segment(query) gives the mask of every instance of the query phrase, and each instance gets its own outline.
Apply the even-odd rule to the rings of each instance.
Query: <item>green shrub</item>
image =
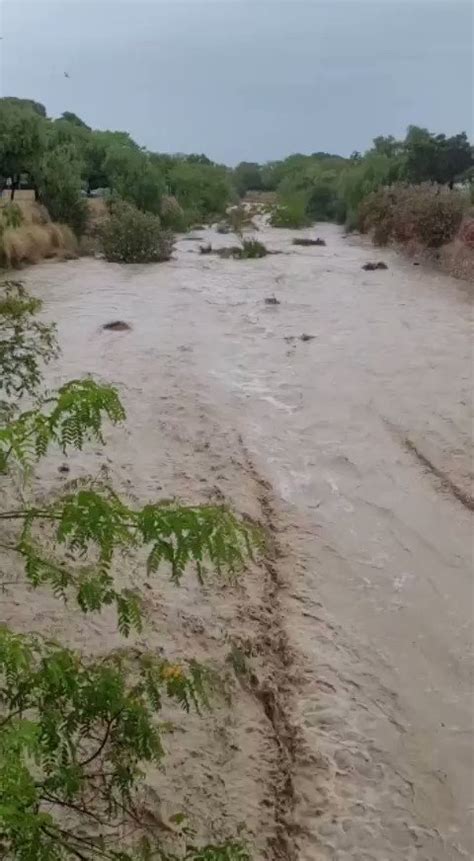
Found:
[[[272,211],[270,219],[270,224],[274,227],[281,228],[298,229],[311,225],[311,220],[306,211],[306,197],[302,196],[296,196],[283,202]]]
[[[242,197],[250,190],[261,190],[263,187],[261,172],[261,166],[256,163],[242,162],[233,170],[233,182],[240,197]]]
[[[322,171],[319,175],[314,177],[308,195],[308,200],[306,206],[306,211],[309,217],[314,221],[335,221],[339,211],[337,187],[337,180],[338,176],[335,171]]]
[[[261,242],[257,240],[244,240],[242,243],[242,252],[241,257],[244,259],[254,259],[261,258],[267,255],[268,251],[265,245]]]
[[[19,206],[14,203],[8,203],[1,209],[2,221],[0,225],[0,230],[7,228],[18,228],[23,224],[24,220],[23,214]]]
[[[167,228],[175,232],[186,232],[190,224],[186,214],[174,196],[169,195],[162,197],[160,215],[162,225]]]
[[[166,190],[164,179],[158,167],[152,162],[147,154],[122,145],[113,145],[108,150],[103,164],[108,186],[116,197],[127,201],[140,209],[157,215],[161,213],[162,199]]]
[[[241,246],[236,246],[224,247],[216,250],[217,255],[225,259],[227,258],[240,259],[258,259],[264,257],[270,253],[264,244],[256,240],[244,240]],[[208,253],[207,251],[201,253]]]
[[[162,228],[160,218],[150,213],[144,213],[131,204],[120,201],[112,204],[110,218],[105,222],[100,231],[103,252],[109,261],[127,263],[159,262],[169,260],[172,254],[174,238],[171,232]]]
[[[85,232],[87,225],[89,212],[87,202],[81,195],[81,176],[82,164],[75,149],[70,145],[64,144],[48,151],[40,161],[37,175],[39,196],[41,201],[45,206],[54,222],[67,224],[79,237]]]
[[[187,161],[181,159],[175,161],[168,174],[168,184],[171,192],[175,197],[185,212],[192,209],[196,214],[196,221],[225,214],[226,209],[235,193],[233,190],[227,170],[217,165]]]

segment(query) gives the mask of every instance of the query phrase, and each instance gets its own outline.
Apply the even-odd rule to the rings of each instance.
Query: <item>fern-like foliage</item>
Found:
[[[47,506],[0,513],[0,521],[20,522],[21,528],[17,543],[11,546],[24,560],[26,577],[32,586],[49,585],[58,598],[73,595],[84,612],[97,611],[111,604],[116,606],[119,630],[126,636],[132,627],[140,629],[142,621],[141,602],[131,590],[116,588],[112,570],[114,556],[142,546],[148,549],[147,574],[152,577],[162,565],[168,568],[172,581],[179,582],[187,566],[194,565],[200,581],[204,579],[207,565],[222,573],[233,574],[243,567],[261,541],[260,532],[254,525],[239,518],[225,507],[213,506],[182,506],[170,503],[148,505],[137,510],[127,506],[108,488],[98,489],[82,489]],[[45,530],[49,538],[48,545],[55,548],[54,552],[46,549]]]
[[[40,301],[28,295],[21,282],[9,280],[0,283],[0,406],[7,407],[12,401],[2,399],[14,395],[16,400],[25,394],[33,395],[41,382],[41,368],[43,363],[49,361],[57,355],[57,345],[54,326],[39,322],[35,318],[41,307]]]
[[[123,824],[132,821],[141,826],[135,805],[145,763],[159,762],[164,754],[158,717],[165,697],[174,701],[186,712],[193,708],[199,712],[208,707],[213,678],[209,671],[193,661],[174,665],[155,655],[122,651],[93,662],[64,647],[0,627],[0,859],[15,861],[249,861],[248,851],[236,840],[200,848],[189,845],[179,857],[164,851],[156,835],[149,839],[145,835],[129,850],[118,836]],[[29,474],[32,503],[25,502],[24,492],[19,505],[7,511],[0,492],[0,543],[2,552],[17,554],[23,563],[27,583],[32,587],[48,586],[59,599],[73,598],[83,612],[96,612],[111,604],[116,608],[119,630],[125,636],[143,624],[141,601],[135,591],[118,587],[113,573],[124,554],[147,548],[146,577],[155,577],[164,566],[176,583],[192,565],[202,581],[208,566],[222,573],[235,574],[262,543],[259,530],[224,507],[194,506],[155,502],[138,509],[126,505],[110,488],[91,481],[62,497],[36,505],[32,467],[53,446],[80,450],[88,440],[103,442],[103,421],[121,422],[126,415],[115,388],[86,379],[69,381],[53,396],[38,396],[42,364],[56,353],[54,330],[33,319],[41,306],[15,281],[0,287],[0,398],[0,468],[0,477],[17,469]],[[24,394],[36,398],[33,408],[20,413],[18,403]]]
[[[85,441],[96,440],[103,443],[102,426],[105,417],[113,423],[121,422],[125,417],[125,412],[115,389],[111,386],[97,383],[91,379],[71,380],[61,387],[55,396],[42,401],[40,407],[27,411],[0,427],[0,471],[5,472],[8,467],[17,466],[27,468],[36,460],[44,456],[51,445],[58,444],[65,453],[68,448],[82,449]]]
[[[164,754],[160,728],[155,718],[165,698],[174,700],[187,710],[194,704],[198,708],[207,706],[206,672],[194,663],[188,668],[149,655],[113,654],[99,661],[84,661],[77,653],[34,637],[14,634],[5,627],[0,627],[0,839],[1,857],[14,859],[117,858],[119,849],[117,829],[125,810],[132,817],[143,763],[159,762]],[[222,854],[217,846],[214,854],[185,856],[207,859],[239,858],[244,856]],[[104,827],[100,841],[84,836],[91,825]],[[75,824],[67,826],[56,813],[66,809]]]

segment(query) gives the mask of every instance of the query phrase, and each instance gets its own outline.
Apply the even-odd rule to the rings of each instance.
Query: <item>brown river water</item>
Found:
[[[43,264],[24,273],[28,287],[45,300],[44,316],[57,321],[63,356],[47,373],[49,385],[89,372],[119,386],[128,414],[127,425],[108,434],[108,448],[72,456],[70,477],[106,470],[117,489],[133,501],[177,495],[186,502],[225,501],[262,522],[273,539],[268,557],[248,571],[237,585],[214,582],[201,589],[190,576],[178,590],[169,584],[164,571],[154,583],[143,583],[140,565],[126,565],[117,574],[144,592],[149,622],[137,645],[212,660],[229,678],[233,704],[219,703],[210,716],[180,719],[183,731],[170,737],[166,770],[148,773],[143,808],[151,829],[169,831],[169,816],[184,807],[205,840],[241,829],[256,848],[256,858],[307,861],[445,861],[473,857],[472,823],[472,514],[470,509],[472,386],[469,295],[467,285],[405,261],[392,252],[373,250],[329,224],[316,230],[327,247],[293,248],[291,232],[262,228],[258,237],[280,254],[249,262],[199,255],[199,241],[180,240],[171,263],[147,266],[120,266],[93,259]],[[113,618],[85,618],[42,593],[27,597],[17,590],[6,603],[8,622],[57,634],[94,653],[117,644]],[[58,472],[59,454],[41,466],[41,481],[46,494],[68,481]],[[252,671],[236,681],[227,658],[235,647],[246,653]],[[363,272],[362,263],[380,257],[389,265],[386,271]],[[231,237],[200,231],[201,242],[226,245]],[[101,326],[116,319],[129,323],[130,331],[103,331]],[[280,304],[265,304],[274,295]]]

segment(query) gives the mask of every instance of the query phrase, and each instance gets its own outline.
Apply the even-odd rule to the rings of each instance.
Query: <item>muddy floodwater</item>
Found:
[[[174,260],[162,265],[120,266],[93,259],[43,264],[24,273],[29,288],[44,299],[44,317],[57,321],[63,358],[47,370],[48,385],[89,372],[119,386],[128,415],[126,428],[109,432],[107,447],[71,457],[69,479],[57,471],[63,458],[54,455],[40,468],[43,492],[56,491],[71,478],[104,470],[121,493],[134,502],[177,495],[186,502],[225,501],[264,524],[271,539],[267,557],[244,574],[236,586],[215,579],[202,589],[190,574],[178,589],[168,584],[165,571],[145,585],[139,564],[117,574],[142,590],[147,605],[148,628],[136,641],[142,646],[213,661],[229,679],[233,703],[219,702],[210,716],[180,719],[183,731],[171,737],[164,772],[150,773],[143,806],[151,828],[167,828],[170,815],[185,808],[205,840],[241,829],[256,847],[255,858],[288,861],[453,861],[472,857],[472,598],[471,423],[472,376],[468,285],[416,266],[387,250],[374,250],[329,224],[301,234],[324,237],[326,247],[294,247],[291,232],[262,228],[257,236],[279,254],[247,262],[199,254],[199,244],[229,245],[234,239],[207,231],[178,242]],[[17,591],[7,601],[7,622],[60,634],[78,647],[97,652],[117,644],[113,617],[86,618],[39,592],[32,598]],[[243,655],[252,671],[234,676],[231,657]],[[363,263],[382,258],[388,270],[363,271]],[[103,325],[119,321],[129,325],[104,331]]]

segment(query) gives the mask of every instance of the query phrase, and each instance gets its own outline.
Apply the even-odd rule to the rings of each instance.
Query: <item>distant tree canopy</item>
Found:
[[[322,151],[309,156],[294,154],[282,161],[268,163],[258,168],[263,188],[276,191],[282,206],[292,210],[299,209],[295,224],[303,223],[305,215],[314,220],[335,219],[342,222],[355,223],[358,207],[364,198],[381,187],[401,182],[419,183],[432,182],[451,187],[458,181],[468,182],[474,173],[473,149],[465,132],[449,137],[442,134],[434,134],[425,129],[410,125],[404,140],[398,140],[392,135],[375,137],[371,148],[364,154],[354,151],[348,160]],[[304,216],[300,211],[304,199]],[[283,218],[282,223],[287,223],[288,219]]]
[[[98,188],[107,189],[111,195],[129,202],[146,212],[160,214],[162,201],[166,194],[174,194],[182,207],[189,210],[191,219],[223,214],[234,193],[228,169],[214,164],[205,154],[177,155],[152,154],[140,147],[126,131],[94,131],[72,111],[65,111],[57,120],[47,119],[44,107],[29,100],[7,98],[0,100],[0,181],[2,189],[8,181],[13,199],[20,182],[28,182],[35,190],[37,197],[48,206],[53,216],[65,221],[77,231],[83,221],[83,208],[80,204],[81,194]],[[182,224],[188,219],[182,215]]]
[[[262,168],[258,163],[250,162],[241,162],[236,167],[233,174],[233,179],[237,192],[242,196],[248,191],[262,190],[264,186],[262,175]]]
[[[45,147],[46,132],[45,123],[37,111],[31,109],[29,102],[26,106],[17,103],[14,99],[5,99],[0,102],[0,176],[4,182],[9,178],[11,182],[12,194],[18,185],[22,173],[33,174]]]
[[[20,183],[26,181],[34,188],[38,197],[77,229],[80,206],[72,199],[99,188],[133,204],[143,211],[162,215],[162,201],[171,197],[176,199],[179,217],[176,222],[182,225],[222,215],[232,201],[250,191],[272,191],[277,193],[281,205],[280,216],[282,223],[289,219],[295,224],[312,219],[350,220],[363,198],[381,186],[402,182],[420,183],[428,181],[451,186],[458,181],[471,181],[474,174],[473,150],[465,132],[448,137],[417,126],[409,126],[405,139],[399,140],[392,135],[375,137],[371,148],[362,154],[354,150],[349,159],[324,151],[316,151],[310,155],[295,153],[284,159],[263,164],[243,161],[233,169],[215,163],[204,154],[175,154],[153,153],[139,146],[126,131],[93,130],[75,113],[66,110],[58,119],[48,119],[44,106],[32,100],[7,97],[0,100],[0,189],[8,183],[13,197]],[[54,179],[54,163],[61,178],[61,184]]]
[[[404,144],[404,148],[406,155],[406,171],[407,177],[411,182],[418,183],[426,181],[432,181],[452,187],[455,181],[459,180],[474,164],[473,149],[465,132],[449,137],[443,134],[434,135],[425,129],[410,125]]]
[[[23,99],[15,97],[2,97],[0,101],[3,104],[23,109],[31,110],[44,118],[47,116],[46,109],[41,103],[30,99]]]
[[[86,129],[90,131],[90,127],[80,118],[73,112],[66,111],[61,114],[61,119],[82,128]]]

